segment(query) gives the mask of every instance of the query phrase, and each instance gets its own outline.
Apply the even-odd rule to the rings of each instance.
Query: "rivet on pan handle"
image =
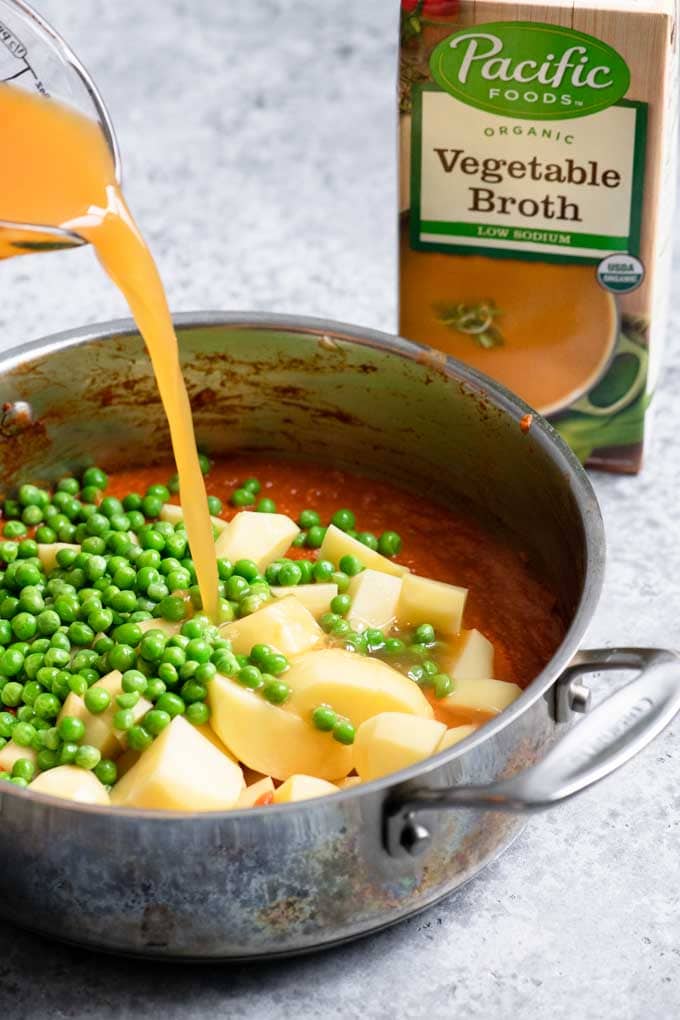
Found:
[[[413,790],[388,802],[384,819],[384,843],[391,856],[416,856],[426,850],[431,840],[431,833],[418,816],[421,812],[448,809],[471,808],[526,813],[544,810],[603,779],[627,762],[658,735],[680,710],[680,656],[673,652],[655,649],[622,648],[580,652],[561,680],[571,686],[582,674],[607,670],[638,669],[638,677],[608,697],[574,726],[540,762],[510,778],[486,785]]]

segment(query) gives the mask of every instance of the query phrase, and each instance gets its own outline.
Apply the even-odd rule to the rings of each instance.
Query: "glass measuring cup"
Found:
[[[120,183],[120,153],[109,114],[91,77],[62,37],[24,0],[0,0],[0,83],[38,93],[66,103],[97,122],[102,130],[113,160],[116,180]],[[76,247],[88,242],[76,233],[54,225],[10,222],[0,219],[0,259],[16,255]]]

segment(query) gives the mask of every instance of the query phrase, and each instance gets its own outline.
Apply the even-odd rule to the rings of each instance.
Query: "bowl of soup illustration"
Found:
[[[400,291],[400,332],[406,337],[428,344],[454,356],[503,383],[546,416],[566,408],[596,384],[610,363],[617,337],[618,317],[614,297],[598,286],[592,266],[533,262],[528,275],[525,263],[509,259],[494,259],[486,256],[415,251],[411,250],[406,220],[401,226]]]

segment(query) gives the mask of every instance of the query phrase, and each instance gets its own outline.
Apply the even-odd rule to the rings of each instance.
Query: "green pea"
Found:
[[[349,509],[344,508],[337,510],[332,516],[331,523],[344,532],[354,528],[356,521],[355,514]]]
[[[24,704],[17,708],[16,716],[18,722],[29,723],[33,723],[37,718],[33,709],[32,706]]]
[[[209,494],[208,499],[208,509],[210,514],[215,516],[219,515],[222,511],[223,507],[222,501],[217,497]]]
[[[170,692],[165,692],[158,700],[155,707],[160,710],[166,712],[173,718],[178,715],[184,714],[186,707],[182,699],[177,695]]]
[[[378,551],[379,542],[375,535],[371,532],[364,531],[357,534],[357,540],[370,549],[374,551]]]
[[[59,756],[56,750],[52,750],[45,748],[38,752],[36,760],[38,768],[42,771],[45,771],[55,767],[59,764]]]
[[[18,587],[23,588],[29,586],[38,586],[43,580],[43,576],[40,569],[35,563],[26,561],[18,564],[16,571],[16,579]]]
[[[303,530],[298,533],[292,543],[293,548],[304,548],[307,543],[307,538],[308,532]]]
[[[333,625],[330,632],[333,636],[340,637],[344,637],[349,635],[353,632],[350,623],[346,620],[339,618]]]
[[[117,767],[115,762],[109,759],[101,759],[94,769],[94,773],[97,779],[105,786],[112,786],[116,783],[118,775]]]
[[[36,772],[36,766],[31,760],[24,758],[20,758],[15,761],[12,770],[12,779],[23,779],[27,784],[32,780]]]
[[[257,566],[254,561],[247,559],[241,559],[235,562],[233,570],[234,574],[243,578],[249,583],[252,583],[259,575],[259,571]]]
[[[196,681],[201,684],[209,683],[217,673],[217,669],[213,662],[209,661],[199,664],[199,665],[194,675]]]
[[[178,622],[184,619],[187,611],[184,599],[178,596],[168,595],[162,598],[158,605],[159,614],[162,618],[171,622]]]
[[[142,497],[136,493],[130,493],[123,498],[122,503],[123,508],[126,512],[131,511],[139,511],[142,504]]]
[[[313,576],[315,581],[321,583],[326,583],[330,581],[335,571],[335,568],[332,562],[327,560],[318,560],[313,566]]]
[[[153,677],[148,680],[145,696],[147,699],[153,702],[157,701],[166,690],[167,688],[166,684],[162,678],[158,677]]]
[[[237,675],[238,682],[244,686],[253,689],[259,689],[263,684],[262,673],[259,668],[253,665],[246,665],[240,669]]]
[[[143,637],[139,647],[140,654],[142,658],[149,662],[156,662],[161,658],[165,649],[167,642],[167,637],[162,631],[154,629],[146,632]]]
[[[6,645],[10,643],[13,637],[13,633],[11,629],[10,620],[0,619],[0,645]]]
[[[147,749],[153,741],[153,736],[143,725],[137,724],[131,727],[127,732],[127,739],[129,747],[133,750],[141,752]]]
[[[130,524],[130,530],[137,533],[141,527],[145,524],[145,518],[139,509],[131,509],[126,511]],[[133,550],[138,546],[132,546]]]
[[[185,555],[188,545],[187,539],[185,535],[179,532],[175,533],[166,537],[165,552],[176,558],[181,559]]]
[[[129,621],[120,625],[114,630],[113,635],[114,639],[117,644],[130,646],[134,648],[139,644],[143,637],[143,632],[138,624]]]
[[[88,615],[87,620],[88,625],[96,632],[105,632],[110,628],[113,622],[113,614],[110,609],[102,608],[92,610]]]
[[[36,735],[36,730],[29,722],[18,721],[15,726],[12,735],[13,742],[21,747],[28,747],[32,745]]]
[[[189,722],[197,726],[206,724],[210,718],[210,708],[205,702],[197,701],[188,705],[186,711],[186,717]]]
[[[19,547],[17,543],[10,541],[0,541],[0,561],[7,563],[11,563],[17,560]]]
[[[272,652],[263,657],[262,662],[262,671],[277,677],[286,672],[289,667],[289,662],[285,655],[277,652]]]
[[[13,677],[20,673],[24,663],[24,656],[18,651],[8,648],[0,656],[0,675],[6,677]],[[8,701],[4,703],[10,704]]]
[[[61,709],[61,704],[58,697],[52,693],[41,693],[35,700],[33,704],[33,709],[38,717],[45,719],[53,719],[57,717]]]
[[[133,711],[130,709],[120,709],[114,713],[113,720],[113,725],[115,729],[123,732],[127,732],[134,725],[135,719]]]
[[[245,596],[249,589],[249,585],[245,578],[235,574],[226,580],[225,585],[225,594],[228,599],[239,601]]]
[[[350,577],[356,576],[365,569],[358,558],[350,554],[342,556],[339,562],[340,570]]]
[[[383,647],[383,651],[385,655],[395,656],[403,654],[406,650],[406,645],[404,641],[398,638],[392,637],[386,639]]]
[[[211,462],[207,456],[203,453],[199,453],[198,458],[200,469],[203,475],[207,475],[209,473],[211,466]]]
[[[79,748],[78,744],[72,741],[68,741],[63,743],[59,749],[59,764],[71,764],[75,761],[75,757]]]
[[[271,677],[265,681],[262,692],[266,700],[273,704],[278,705],[282,704],[291,696],[291,688],[283,681]]]
[[[10,738],[14,727],[16,723],[16,718],[12,713],[6,712],[0,712],[0,737],[5,738]]]
[[[244,488],[237,488],[232,494],[230,500],[231,504],[236,507],[243,507],[255,505],[256,501],[256,494],[249,490]]]
[[[148,685],[148,679],[141,671],[134,669],[128,669],[123,674],[121,684],[122,690],[126,693],[136,692],[143,695],[146,690]]]
[[[116,696],[116,704],[120,709],[127,710],[134,708],[138,703],[141,696],[138,691],[132,691],[123,693]]]
[[[35,617],[28,612],[20,612],[11,620],[11,625],[14,635],[21,640],[29,640],[36,634],[37,628],[37,622]]]
[[[72,716],[64,716],[59,721],[56,727],[60,738],[65,742],[78,743],[83,737],[85,733],[85,726],[80,718]]]
[[[265,573],[265,579],[270,586],[277,586],[279,583],[279,574],[282,568],[282,564],[279,562],[274,562],[267,567]]]
[[[425,623],[417,627],[414,632],[413,637],[414,642],[420,644],[432,644],[435,640],[435,631],[432,625]]]
[[[391,531],[386,531],[381,534],[378,543],[378,551],[383,555],[389,557],[396,556],[401,551],[402,541],[398,533]]]
[[[261,513],[276,513],[276,504],[274,500],[265,497],[259,500],[257,504],[256,510]]]
[[[338,723],[338,717],[334,710],[329,705],[321,705],[312,711],[312,722],[316,728],[324,732],[331,732]]]
[[[82,480],[82,485],[95,487],[102,490],[106,488],[108,484],[108,477],[105,472],[96,466],[92,466],[83,473]]]
[[[242,488],[257,495],[261,489],[261,483],[257,478],[251,477],[245,480],[242,484],[241,488]]]
[[[87,690],[84,696],[84,701],[87,708],[92,714],[99,714],[108,709],[111,703],[111,693],[105,688],[95,686]]]
[[[4,525],[3,534],[6,538],[11,539],[21,537],[27,534],[27,528],[20,520],[10,520]]]
[[[80,697],[82,697],[89,687],[88,677],[79,673],[70,676],[68,682],[70,691]]]
[[[212,651],[208,642],[201,638],[193,638],[186,647],[185,651],[186,659],[199,663],[205,663],[209,661]]]
[[[330,579],[332,583],[335,583],[338,589],[338,594],[343,594],[347,592],[350,582],[350,578],[348,574],[343,571],[334,571]]]
[[[352,604],[352,599],[350,595],[345,593],[346,594],[339,594],[332,599],[330,605],[331,612],[340,616],[346,616]]]
[[[425,660],[422,665],[426,675],[431,679],[439,673],[439,669],[437,663],[432,660]]]
[[[354,743],[355,737],[355,728],[349,720],[341,719],[337,721],[332,730],[333,739],[344,745],[350,745]]]
[[[302,579],[302,571],[298,563],[291,561],[281,566],[278,576],[278,584],[282,586],[294,586],[299,584]]]
[[[307,533],[306,542],[307,548],[316,549],[320,548],[323,543],[326,533],[326,528],[319,525],[310,527]]]
[[[94,770],[101,760],[101,753],[97,748],[91,745],[84,744],[78,747],[74,760],[75,765],[87,770]]]
[[[43,544],[51,544],[57,541],[57,533],[51,527],[43,524],[37,528],[35,536],[38,543]]]
[[[324,632],[330,633],[337,622],[341,621],[341,618],[336,613],[330,612],[325,612],[319,620],[319,623]]]
[[[308,529],[321,524],[321,518],[317,511],[310,509],[305,509],[300,512],[297,522],[301,528]]]
[[[171,716],[167,712],[157,709],[151,709],[145,716],[143,722],[144,727],[148,732],[154,736],[158,735],[171,723]]]
[[[438,673],[432,679],[432,684],[434,688],[434,693],[437,698],[442,698],[451,694],[454,688],[454,683],[452,679],[448,674]]]
[[[22,522],[29,527],[33,527],[39,524],[43,518],[43,513],[42,509],[36,506],[30,506],[25,508],[21,516]]]
[[[89,646],[95,637],[95,633],[91,627],[82,621],[75,621],[69,626],[68,635],[73,644],[79,646]]]

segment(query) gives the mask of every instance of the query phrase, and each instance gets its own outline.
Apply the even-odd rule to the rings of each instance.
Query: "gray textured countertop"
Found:
[[[129,200],[158,257],[173,310],[250,308],[316,314],[391,330],[395,322],[395,189],[393,173],[395,0],[164,0],[115,0],[39,0],[39,9],[59,27],[94,74],[109,104],[121,141]],[[679,805],[677,723],[614,779],[532,823],[505,856],[457,895],[407,923],[355,945],[298,961],[240,968],[167,966],[121,961],[63,947],[6,927],[0,933],[0,1011],[9,1018],[163,1018],[438,1017],[660,1020],[680,1013],[680,936],[678,878]],[[595,477],[608,531],[609,561],[605,591],[589,636],[590,644],[676,644],[680,601],[680,457],[674,399],[680,385],[680,321],[675,311],[662,387],[656,398],[656,431],[640,478]],[[103,278],[90,250],[68,255],[16,260],[2,265],[0,335],[2,348],[56,330],[126,314],[120,298]]]

